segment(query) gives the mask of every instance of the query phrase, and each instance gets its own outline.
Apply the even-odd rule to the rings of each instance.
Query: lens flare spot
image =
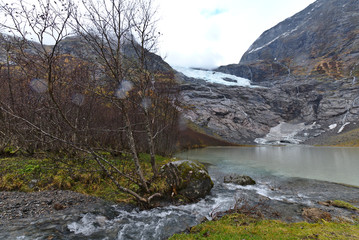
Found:
[[[72,95],[71,99],[72,103],[78,106],[82,106],[83,105],[85,100],[85,96],[83,94],[79,93],[76,93]]]
[[[115,96],[120,99],[124,99],[128,97],[128,93],[133,89],[133,83],[129,81],[125,80],[123,80],[120,85],[118,89],[115,92]]]
[[[48,91],[48,84],[46,80],[42,79],[35,79],[31,80],[30,84],[30,88],[34,91],[38,93],[46,93],[44,92]]]

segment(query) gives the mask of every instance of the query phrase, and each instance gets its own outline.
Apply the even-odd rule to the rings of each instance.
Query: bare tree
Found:
[[[126,78],[132,78],[131,69],[131,63],[126,60],[126,56],[124,50],[128,35],[130,35],[131,23],[128,18],[128,12],[135,11],[135,4],[131,2],[122,0],[116,0],[86,1],[82,1],[85,12],[82,16],[77,15],[75,29],[86,41],[94,50],[101,66],[104,70],[107,78],[109,91],[114,91],[117,99],[113,98],[112,100],[119,109],[125,120],[125,127],[130,149],[132,153],[133,159],[140,182],[141,187],[147,192],[150,192],[142,170],[138,156],[135,138],[134,138],[131,120],[129,114],[127,93],[132,90],[133,84],[130,80],[126,80]]]
[[[143,175],[138,158],[138,148],[135,139],[133,126],[137,124],[130,120],[129,105],[133,104],[143,111],[145,131],[147,135],[147,142],[149,149],[153,174],[156,178],[158,174],[155,158],[155,146],[154,141],[155,135],[151,126],[154,121],[150,113],[150,109],[153,104],[151,101],[150,95],[154,87],[155,75],[148,65],[151,60],[151,52],[154,51],[157,43],[158,34],[156,30],[156,13],[152,1],[148,0],[133,1],[119,0],[104,0],[100,1],[83,1],[84,7],[87,11],[82,15],[77,15],[76,30],[93,48],[97,54],[96,56],[100,61],[101,65],[105,70],[109,83],[112,88],[116,88],[114,102],[125,119],[125,126],[130,147],[136,167],[143,188],[148,192],[148,187]],[[130,91],[137,91],[137,96],[129,94]]]
[[[11,5],[1,2],[0,14],[6,15],[6,21],[0,24],[12,36],[4,37],[3,44],[7,59],[1,67],[0,81],[8,84],[0,86],[0,91],[5,94],[0,97],[0,118],[6,118],[7,123],[17,123],[16,127],[7,126],[17,136],[25,141],[34,143],[34,148],[46,148],[55,144],[83,152],[92,157],[115,184],[120,191],[132,194],[138,201],[148,204],[152,198],[161,194],[151,191],[151,180],[159,175],[155,157],[157,143],[164,143],[169,136],[165,134],[168,129],[175,129],[177,114],[175,99],[176,85],[171,74],[164,74],[154,68],[152,59],[158,36],[156,29],[155,12],[152,1],[142,0],[138,1],[118,0],[82,1],[81,7],[75,6],[71,0],[41,0],[29,5],[23,0]],[[119,150],[130,149],[136,175],[129,174],[101,155],[98,150],[105,148],[110,145]],[[76,57],[64,53],[63,45],[73,35],[78,42],[92,48],[85,55]],[[152,174],[145,171],[139,157],[139,150],[147,149],[151,156]],[[118,176],[125,178],[130,182],[138,185],[144,194],[119,184]],[[84,9],[80,12],[74,9]]]

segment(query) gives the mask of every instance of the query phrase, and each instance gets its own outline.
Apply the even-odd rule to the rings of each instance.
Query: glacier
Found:
[[[206,81],[212,83],[220,84],[230,86],[252,87],[257,87],[252,85],[251,86],[251,81],[248,79],[243,78],[239,77],[229,74],[225,74],[225,73],[208,70],[203,70],[190,68],[182,67],[172,67],[177,71],[183,73],[185,76],[193,78],[205,80]]]

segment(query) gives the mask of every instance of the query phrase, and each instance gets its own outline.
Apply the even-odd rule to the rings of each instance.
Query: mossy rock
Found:
[[[187,200],[187,202],[192,202],[204,197],[209,193],[213,186],[213,183],[209,175],[207,170],[204,165],[198,162],[186,160],[181,161],[172,162],[167,164],[162,167],[162,175],[166,178],[167,182],[173,190],[172,194],[179,195]]]
[[[231,174],[224,177],[224,183],[231,183],[244,186],[251,185],[255,185],[256,183],[252,178],[248,176],[235,174]]]
[[[359,209],[351,204],[347,202],[339,200],[334,200],[336,201],[332,201],[331,203],[334,207],[343,208],[347,209],[352,210],[358,211]]]

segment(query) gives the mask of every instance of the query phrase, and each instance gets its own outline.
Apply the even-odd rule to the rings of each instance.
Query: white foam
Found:
[[[225,185],[229,188],[227,189],[236,190],[234,189],[240,190],[242,189],[254,191],[258,194],[269,199],[279,201],[290,202],[292,203],[303,202],[303,199],[309,198],[308,197],[304,195],[299,193],[296,195],[289,195],[285,196],[280,192],[273,191],[268,185],[264,184],[260,184],[244,186],[229,183]],[[307,205],[312,203],[310,201],[306,201]]]
[[[208,196],[197,203],[179,206],[171,206],[142,211],[136,209],[128,211],[117,209],[117,217],[109,221],[105,217],[88,214],[84,215],[81,220],[72,223],[67,226],[70,231],[76,234],[81,234],[90,238],[92,234],[97,234],[109,229],[116,232],[117,240],[130,239],[142,239],[146,240],[153,239],[166,239],[175,233],[183,231],[188,228],[198,224],[205,218],[210,220],[220,212],[226,211],[234,207],[243,194],[243,189],[257,192],[257,193],[270,199],[284,201],[298,201],[298,196],[289,195],[279,191],[272,191],[268,184],[259,184],[251,186],[242,186],[231,184],[221,184],[215,181],[215,194]]]
[[[93,215],[88,213],[89,214],[85,214],[83,218],[78,222],[74,222],[68,225],[68,229],[76,234],[82,234],[86,236],[89,236],[94,233],[100,230],[105,228],[107,223],[109,223],[109,221],[107,221],[106,217]]]

